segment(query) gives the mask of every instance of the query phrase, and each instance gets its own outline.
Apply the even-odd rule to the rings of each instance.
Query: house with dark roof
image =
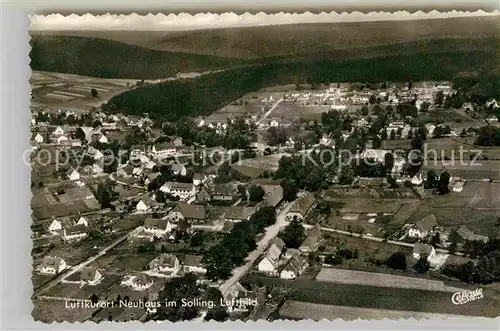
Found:
[[[205,184],[207,182],[208,178],[205,173],[195,173],[193,176],[193,185],[198,186]]]
[[[144,232],[149,235],[159,237],[163,237],[167,234],[171,232],[175,227],[175,225],[170,222],[170,221],[166,219],[150,218],[146,218],[144,222]]]
[[[175,196],[179,197],[181,199],[187,199],[196,195],[196,190],[195,186],[191,183],[169,182],[167,182],[161,186],[160,189],[162,192]]]
[[[101,274],[97,269],[90,267],[87,267],[83,268],[80,274],[80,278],[83,283],[93,286],[98,284],[102,279],[102,275]]]
[[[212,196],[212,200],[217,201],[232,201],[236,195],[236,186],[230,183],[225,183],[227,184],[215,184],[212,190],[213,194]]]
[[[175,163],[171,164],[171,169],[174,175],[186,176],[187,172],[187,170],[185,166],[183,164],[179,163]]]
[[[459,243],[465,243],[465,241],[472,241],[470,242],[476,241],[480,241],[486,243],[490,239],[486,236],[480,235],[478,235],[471,231],[465,226],[462,226],[456,230],[457,238]]]
[[[41,264],[38,269],[41,274],[49,274],[53,275],[61,273],[63,270],[67,268],[67,266],[66,262],[62,259],[58,257],[52,256],[45,256],[43,259]]]
[[[248,220],[251,216],[256,210],[256,208],[254,207],[240,206],[232,206],[227,208],[223,216],[226,221],[235,222],[235,223],[240,222],[246,220]]]
[[[180,270],[180,266],[179,259],[175,255],[171,254],[162,254],[156,258],[149,263],[149,267],[151,272],[173,275],[177,274]]]
[[[433,259],[435,257],[436,253],[436,252],[433,246],[428,244],[420,243],[415,243],[413,250],[413,257],[416,259],[420,259],[420,257],[424,255],[427,256],[427,260],[429,261]]]
[[[268,250],[258,264],[257,267],[260,272],[264,272],[269,274],[274,275],[278,272],[279,263],[282,256],[283,251],[285,247],[285,243],[279,238],[275,238],[271,243]]]
[[[309,232],[305,240],[304,240],[299,248],[300,252],[304,253],[308,253],[313,252],[318,248],[320,239],[321,237],[321,228],[319,224],[318,224],[312,228]]]
[[[87,236],[87,230],[85,225],[83,224],[77,224],[75,225],[67,226],[63,226],[62,238],[66,241],[77,240],[81,239]]]
[[[416,223],[415,226],[411,227],[408,231],[408,235],[409,237],[418,238],[424,238],[435,229],[438,225],[436,218],[433,214],[430,214],[425,217]]]
[[[166,143],[155,144],[152,146],[151,151],[153,156],[159,158],[164,158],[175,154],[177,149],[176,145],[174,143],[170,142],[164,142]]]
[[[205,186],[200,189],[198,193],[196,193],[196,202],[200,203],[204,203],[208,202],[212,200],[213,193],[211,188],[207,186]]]
[[[314,195],[310,192],[303,192],[293,204],[289,210],[286,215],[286,219],[289,221],[294,220],[302,220],[306,217],[307,213],[311,210],[315,203],[315,199]]]
[[[279,273],[280,274],[280,278],[285,279],[294,279],[297,277],[306,269],[307,265],[303,259],[302,258],[299,252],[297,252],[285,263],[283,267]]]
[[[188,273],[204,274],[208,271],[207,270],[202,263],[203,256],[195,255],[185,255],[182,260],[183,272]]]
[[[265,205],[270,206],[276,208],[283,199],[283,188],[279,185],[261,185],[261,186],[265,192],[263,203]]]
[[[190,204],[182,202],[179,202],[169,214],[168,217],[171,221],[177,222],[180,220],[184,220],[188,222],[202,222],[206,220],[208,216],[206,209],[204,205],[200,205]]]

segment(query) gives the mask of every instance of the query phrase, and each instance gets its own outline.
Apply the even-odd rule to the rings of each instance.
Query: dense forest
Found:
[[[490,52],[458,52],[452,53],[421,54],[390,56],[367,59],[358,59],[338,61],[330,60],[284,62],[242,67],[202,76],[194,79],[179,80],[146,86],[125,92],[112,98],[103,106],[103,110],[112,113],[117,112],[138,115],[148,112],[153,119],[174,120],[182,116],[208,115],[247,93],[268,86],[295,83],[306,83],[315,84],[333,82],[366,82],[422,80],[451,80],[458,72],[469,71],[482,66],[495,56]]]

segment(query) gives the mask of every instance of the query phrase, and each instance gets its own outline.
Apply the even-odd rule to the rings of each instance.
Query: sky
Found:
[[[489,12],[480,10],[473,12],[454,11],[440,12],[434,10],[426,13],[421,11],[410,13],[405,11],[385,12],[371,12],[366,14],[356,11],[349,13],[338,13],[334,12],[315,14],[308,12],[300,14],[281,13],[267,14],[262,12],[255,14],[246,13],[239,15],[232,13],[215,14],[209,13],[201,13],[192,15],[186,13],[165,15],[160,13],[156,15],[149,14],[141,16],[136,14],[126,15],[105,14],[96,16],[87,14],[81,16],[73,14],[65,16],[59,14],[41,15],[31,15],[30,30],[135,30],[158,31],[180,31],[216,28],[259,26],[307,23],[365,22],[370,21],[383,21],[429,19],[480,16],[500,16],[500,10]]]

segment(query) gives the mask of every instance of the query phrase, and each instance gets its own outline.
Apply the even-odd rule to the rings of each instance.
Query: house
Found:
[[[86,227],[88,227],[88,223],[87,219],[82,216],[81,216],[76,223],[76,225],[82,225]]]
[[[486,108],[490,109],[488,108],[492,107],[490,108],[495,109],[500,108],[500,107],[495,99],[489,99],[486,103]]]
[[[86,227],[85,225],[74,225],[70,226],[64,226],[63,228],[63,232],[62,237],[64,241],[77,240],[83,238],[87,236],[87,232]]]
[[[187,171],[186,167],[182,164],[178,163],[175,163],[171,165],[171,169],[174,175],[186,176],[187,172]]]
[[[82,282],[92,286],[96,285],[102,280],[102,276],[100,272],[96,269],[91,267],[86,267],[82,269],[81,274],[81,280]]]
[[[97,175],[99,175],[103,173],[104,171],[102,167],[97,163],[94,163],[92,166],[92,174]]]
[[[100,159],[104,156],[102,152],[95,148],[91,146],[90,146],[87,151],[87,155],[95,160],[99,160]]]
[[[203,266],[202,261],[203,257],[202,256],[190,255],[185,255],[182,263],[184,272],[187,273],[205,274],[208,270]]]
[[[280,272],[280,278],[285,279],[294,279],[300,275],[305,269],[307,265],[303,260],[301,257],[299,252],[298,252],[292,256],[286,263],[283,267]]]
[[[131,276],[127,276],[121,281],[121,285],[124,286],[128,286],[137,291],[143,291],[148,289],[154,284],[153,280],[144,274],[140,273],[142,274],[136,274]]]
[[[59,136],[58,136],[56,140],[57,144],[61,144],[60,145],[65,143],[69,140],[67,136],[63,135]]]
[[[55,275],[61,273],[65,268],[66,270],[67,266],[66,262],[62,259],[58,257],[49,256],[45,256],[42,261],[42,263],[40,267],[39,268],[39,272],[43,274],[48,274]]]
[[[171,141],[177,149],[178,148],[179,148],[183,146],[183,139],[181,137],[177,136],[173,136],[171,137]]]
[[[142,167],[136,167],[134,168],[133,168],[132,172],[132,176],[135,177],[140,177],[142,175],[143,169]]]
[[[378,162],[384,162],[385,158],[385,155],[388,153],[392,153],[388,150],[378,149],[366,149],[362,154],[362,158],[366,160],[372,159]]]
[[[408,236],[410,237],[425,238],[434,228],[438,226],[438,224],[434,215],[430,214],[425,217],[416,223],[414,227],[410,228],[408,231]]]
[[[136,210],[140,212],[144,212],[149,210],[153,207],[155,203],[151,198],[145,197],[138,202],[136,206]]]
[[[150,218],[146,218],[143,225],[145,233],[153,235],[157,237],[162,237],[171,232],[175,227],[174,225],[170,223],[167,219]]]
[[[436,253],[436,252],[433,246],[428,244],[420,243],[415,243],[413,250],[413,258],[417,259],[421,259],[419,258],[424,255],[427,256],[427,260],[429,261],[433,259],[435,257]]]
[[[168,216],[169,220],[175,221],[184,220],[190,222],[200,222],[204,221],[207,217],[207,212],[204,205],[194,205],[182,202],[179,202],[176,207],[172,210]]]
[[[170,142],[164,142],[166,143],[157,144],[153,145],[151,151],[153,155],[154,156],[158,158],[162,158],[170,156],[175,154],[176,152],[176,147],[174,143]]]
[[[62,229],[62,223],[56,219],[54,217],[53,220],[50,225],[49,228],[49,232],[50,232],[55,235],[56,234],[58,234]]]
[[[107,144],[109,142],[107,138],[104,134],[101,134],[99,138],[98,137],[98,142],[105,144]]]
[[[59,126],[52,132],[53,137],[54,136],[60,136],[64,134],[65,133],[63,129]]]
[[[270,274],[276,274],[279,264],[280,259],[282,255],[283,250],[285,247],[285,243],[279,238],[275,238],[271,243],[268,250],[264,256],[258,264],[258,271],[263,272]]]
[[[43,136],[39,133],[38,133],[34,136],[33,140],[37,143],[40,144],[44,142],[44,140]]]
[[[161,254],[160,256],[151,261],[149,265],[150,271],[157,273],[161,273],[173,275],[177,274],[181,270],[180,264],[178,259],[175,255],[171,254]]]
[[[209,201],[212,200],[213,193],[210,187],[206,186],[202,188],[201,188],[199,192],[196,195],[196,201],[199,203],[204,203]]]
[[[319,241],[321,237],[321,228],[318,224],[310,230],[305,240],[304,240],[299,248],[300,252],[305,253],[307,253],[314,252],[317,248],[319,244]]]
[[[161,173],[159,172],[153,172],[155,173],[150,173],[146,175],[146,177],[144,181],[146,185],[148,185],[156,179],[161,176]]]
[[[315,203],[315,199],[314,195],[310,192],[304,192],[294,203],[287,213],[285,218],[289,221],[294,220],[303,220],[308,212],[309,212]]]
[[[476,234],[471,231],[465,226],[461,226],[461,227],[457,229],[456,233],[457,237],[459,243],[464,243],[467,241],[473,242],[474,241],[480,241],[485,243],[488,242],[489,238],[487,236],[479,235]]]
[[[255,211],[256,209],[255,207],[237,206],[232,206],[227,208],[224,214],[224,218],[226,221],[235,222],[240,222],[246,220],[248,220]]]
[[[424,172],[420,171],[418,173],[414,175],[411,179],[411,184],[416,185],[421,185],[424,181],[423,177],[423,173]]]
[[[74,169],[73,169],[68,172],[68,177],[71,181],[75,181],[80,180],[80,173]]]
[[[196,190],[195,186],[191,183],[169,182],[167,182],[160,187],[160,191],[170,194],[170,195],[179,197],[181,199],[187,199],[196,195]]]
[[[283,199],[283,189],[281,185],[261,185],[261,186],[265,192],[264,201],[263,199],[264,204],[268,206],[277,207],[279,204]]]
[[[193,185],[198,186],[205,184],[208,179],[208,177],[203,173],[195,173],[193,176]]]
[[[232,201],[236,193],[236,187],[232,184],[228,183],[226,184],[216,184],[212,190],[213,194],[212,196],[212,200],[219,201]]]

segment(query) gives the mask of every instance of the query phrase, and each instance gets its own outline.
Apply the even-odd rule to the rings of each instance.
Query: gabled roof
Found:
[[[193,180],[203,180],[208,177],[203,173],[195,173],[193,176]]]
[[[255,211],[256,209],[255,207],[237,206],[227,207],[225,214],[224,212],[224,217],[227,219],[233,219],[244,220],[251,216]]]
[[[168,221],[166,220],[155,218],[146,218],[144,223],[144,227],[146,228],[150,228],[159,229],[165,230],[167,226]]]
[[[151,283],[152,281],[151,279],[144,274],[141,273],[141,274],[136,275],[136,276],[133,281],[134,284],[139,285],[147,285]]]
[[[475,234],[471,231],[465,226],[461,226],[456,232],[462,239],[470,241],[479,241],[486,242],[490,239],[486,236],[484,236]]]
[[[438,224],[434,215],[435,214],[429,214],[421,220],[416,223],[416,227],[420,232],[428,231],[432,230],[434,227],[438,226]]]
[[[189,219],[195,219],[202,220],[206,218],[206,210],[204,205],[198,205],[190,204],[182,202],[179,202],[175,208],[174,207],[173,212],[180,212],[184,218]]]
[[[315,201],[315,199],[314,195],[310,192],[304,192],[303,195],[298,198],[294,203],[290,209],[289,212],[295,212],[299,213],[303,215],[311,208]]]
[[[262,185],[260,186],[264,189],[265,193],[264,201],[270,206],[276,207],[283,199],[283,188],[279,185]]]
[[[176,261],[178,261],[177,257],[175,255],[171,254],[161,254],[157,259],[157,265],[161,265],[159,266],[174,268],[175,266]]]
[[[304,247],[310,248],[312,251],[317,244],[321,236],[321,228],[318,224],[312,229],[310,230],[305,240],[301,243],[301,248]]]
[[[81,224],[80,225],[76,225],[68,227],[67,226],[64,230],[66,235],[70,235],[77,234],[86,233],[86,229],[85,225]]]
[[[213,194],[216,195],[231,196],[233,195],[236,188],[233,184],[227,183],[225,184],[218,184],[214,185],[213,190]]]
[[[183,259],[183,263],[185,266],[198,267],[203,267],[202,262],[203,256],[193,255],[185,255]]]
[[[284,242],[279,238],[275,238],[271,243],[269,248],[265,256],[273,265],[276,268],[278,265],[279,260],[281,256],[281,254],[285,246]]]
[[[95,268],[90,267],[86,267],[82,269],[80,278],[85,281],[90,281],[95,279],[97,271]]]
[[[163,185],[162,186],[164,189],[167,188],[174,191],[191,191],[194,189],[194,185],[191,183],[171,182],[167,182]]]
[[[299,253],[296,253],[290,258],[284,266],[282,270],[283,271],[287,271],[292,272],[297,275],[302,271],[304,263],[303,262],[301,258]]]
[[[60,265],[63,260],[61,258],[57,257],[50,256],[46,256],[43,258],[42,265],[44,267],[49,268],[53,268],[58,269]]]
[[[171,168],[174,173],[177,172],[181,172],[186,169],[184,165],[179,163],[175,163],[171,165]]]
[[[159,151],[160,150],[167,150],[176,149],[176,147],[174,143],[172,142],[163,142],[165,143],[155,144],[154,143],[155,150]]]

